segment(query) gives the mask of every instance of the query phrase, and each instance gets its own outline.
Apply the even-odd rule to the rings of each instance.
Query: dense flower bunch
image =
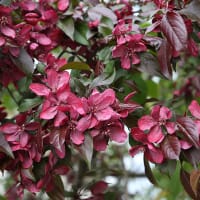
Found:
[[[0,3],[0,100],[2,105],[0,109],[0,169],[11,172],[14,182],[7,192],[6,197],[10,200],[16,199],[16,196],[23,200],[25,189],[35,195],[43,190],[53,199],[64,199],[65,196],[76,199],[101,200],[110,198],[108,190],[109,183],[104,180],[106,173],[96,178],[90,167],[102,164],[99,171],[105,172],[104,168],[110,168],[97,157],[110,148],[111,141],[118,143],[125,143],[129,137],[130,148],[129,155],[134,156],[141,151],[144,152],[145,163],[152,162],[161,166],[173,160],[178,163],[188,162],[195,168],[200,162],[199,156],[200,114],[200,106],[198,102],[200,88],[198,60],[200,39],[199,24],[200,16],[195,7],[200,8],[199,0],[187,1],[167,1],[161,0],[135,1],[119,0],[115,2],[109,1],[103,4],[99,1],[53,0],[17,0]],[[186,190],[192,198],[196,199],[200,197],[198,191],[199,173],[195,181],[193,172],[186,172],[181,164],[181,180]],[[162,79],[169,79],[172,83],[173,73],[177,67],[177,75],[184,76],[179,83],[178,79],[173,81],[173,86],[162,84]],[[66,191],[61,177],[67,177],[71,192]],[[159,77],[161,91],[156,92],[159,86],[153,79],[154,75]],[[15,105],[15,112],[10,112],[10,104]],[[86,160],[88,173],[84,170],[85,164],[80,159]],[[188,61],[190,66],[179,67]],[[92,174],[94,179],[84,178]],[[147,110],[151,110],[149,115],[145,114]],[[116,171],[112,169],[112,174],[116,175]],[[85,182],[91,182],[87,185],[83,186]]]

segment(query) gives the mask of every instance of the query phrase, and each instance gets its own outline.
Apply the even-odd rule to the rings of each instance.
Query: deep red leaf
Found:
[[[182,17],[179,13],[172,11],[168,11],[163,17],[161,21],[160,27],[162,31],[166,37],[172,47],[177,51],[179,51],[185,49],[187,42],[188,35],[187,32],[186,26]]]
[[[179,157],[181,150],[181,146],[180,142],[176,136],[167,136],[164,140],[161,146],[162,146],[162,148],[166,158],[171,159],[179,159]]]
[[[183,186],[185,190],[192,199],[196,199],[196,197],[191,187],[190,182],[190,174],[188,172],[181,168],[180,175],[180,179]]]
[[[191,118],[187,117],[179,117],[177,120],[177,125],[179,129],[184,135],[186,139],[190,142],[197,148],[199,148],[199,135],[197,127],[195,123]]]
[[[161,71],[164,76],[169,79],[173,78],[172,77],[172,70],[170,60],[171,62],[172,53],[172,49],[168,42],[164,39],[163,41],[162,39],[162,43],[158,51],[157,55],[160,66]]]

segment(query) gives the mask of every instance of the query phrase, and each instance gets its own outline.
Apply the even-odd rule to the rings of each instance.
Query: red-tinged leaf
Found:
[[[200,162],[200,149],[195,149],[197,148],[193,147],[185,151],[183,151],[183,154],[187,161],[189,161],[194,167],[198,167],[197,166]]]
[[[91,187],[91,190],[92,194],[96,195],[101,194],[105,193],[104,192],[107,188],[108,187],[108,183],[104,182],[105,181],[100,181],[96,183]]]
[[[192,199],[196,199],[196,196],[193,191],[190,184],[190,174],[188,172],[181,168],[180,175],[180,179],[183,186],[185,190]]]
[[[32,92],[34,92],[36,95],[41,96],[48,96],[50,92],[50,89],[45,86],[45,85],[37,83],[32,83],[29,87]]]
[[[0,152],[3,152],[9,156],[14,159],[14,156],[12,151],[9,145],[4,136],[2,132],[0,132]]]
[[[179,129],[184,135],[186,139],[190,142],[197,148],[199,148],[199,135],[197,127],[195,123],[191,118],[187,117],[179,117],[177,120],[177,125]]]
[[[84,160],[85,160],[88,165],[89,169],[91,169],[91,164],[93,153],[93,143],[92,139],[89,135],[85,135],[85,139],[83,144],[81,146],[77,147],[77,149],[82,156]]]
[[[59,69],[61,71],[63,71],[67,69],[71,69],[86,70],[90,70],[90,66],[88,64],[81,62],[70,62],[66,64]]]
[[[179,158],[179,157],[181,150],[181,145],[177,137],[175,136],[167,136],[164,140],[162,144],[161,144],[163,152],[164,152],[166,158],[169,159],[174,159],[178,160]]]
[[[187,40],[188,36],[186,26],[183,19],[179,13],[172,11],[168,11],[163,17],[161,21],[160,27],[162,31],[166,37],[171,46],[177,51],[179,51],[185,49],[187,44]]]
[[[63,182],[60,176],[58,175],[57,175],[53,177],[53,183],[52,183],[54,186],[52,191],[47,192],[47,193],[50,198],[50,199],[57,200],[63,200],[65,199],[64,194],[65,190],[64,192],[64,187]]]
[[[117,20],[117,17],[114,12],[110,9],[103,6],[103,5],[100,4],[96,6],[91,8],[91,9],[88,10],[88,14],[89,18],[93,21],[98,20],[100,20],[102,16],[106,17],[112,20],[114,24]]]
[[[61,158],[64,158],[65,154],[65,144],[64,146],[66,135],[66,129],[64,128],[56,128],[52,130],[49,138],[50,142],[50,144],[52,144],[56,150],[57,155]]]
[[[196,196],[197,196],[198,191],[200,184],[199,186],[200,182],[200,170],[193,170],[190,174],[190,184],[192,189]]]
[[[149,180],[153,185],[157,185],[157,180],[156,182],[155,176],[154,176],[150,166],[149,162],[145,157],[145,155],[143,158],[145,170],[145,174]]]
[[[189,1],[191,2],[184,7],[184,8],[179,11],[179,13],[185,15],[193,21],[198,21],[196,22],[200,21],[200,1],[198,0],[191,0],[193,1]]]
[[[161,45],[158,51],[157,55],[160,66],[161,72],[166,78],[171,79],[172,77],[172,70],[171,63],[170,63],[172,55],[172,51],[171,47],[167,41],[165,40],[163,40]]]

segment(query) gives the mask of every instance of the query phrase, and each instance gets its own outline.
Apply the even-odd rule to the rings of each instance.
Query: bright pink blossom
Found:
[[[146,115],[142,117],[138,120],[138,127],[143,131],[148,131],[148,135],[147,135],[149,142],[153,143],[155,142],[160,143],[164,138],[166,133],[173,134],[175,131],[175,123],[170,121],[169,121],[172,117],[172,113],[168,108],[164,106],[157,105],[155,106],[154,106],[151,112],[151,115]],[[163,129],[167,129],[166,130],[164,133]]]
[[[100,124],[93,129],[92,129],[90,133],[93,138],[93,141],[95,150],[100,151],[104,151],[106,148],[109,140],[116,141],[114,142],[122,143],[126,140],[127,136],[126,132],[124,131],[124,127],[120,121],[116,120],[113,121],[109,120],[111,121],[100,122]]]
[[[138,53],[146,51],[147,49],[145,45],[142,41],[142,37],[144,37],[140,34],[133,34],[135,35],[126,36],[127,43],[119,44],[113,48],[112,53],[113,58],[120,58],[122,68],[126,69],[130,69],[132,63],[133,64],[139,64],[140,62],[140,58],[138,57]]]
[[[135,156],[136,154],[140,152],[144,152],[144,154],[145,158],[154,163],[158,163],[158,164],[163,162],[164,160],[164,155],[161,149],[157,147],[156,147],[148,141],[147,136],[143,131],[136,127],[137,128],[132,128],[131,133],[131,135],[134,140],[139,142],[142,143],[142,144],[134,146],[129,150],[129,152],[131,156]]]
[[[100,121],[105,121],[110,119],[113,117],[119,117],[117,113],[113,110],[111,106],[115,101],[115,92],[111,89],[107,89],[102,93],[100,93],[96,90],[95,89],[91,95],[90,95],[88,99],[84,98],[83,97],[83,102],[86,115],[82,117],[79,121],[77,125],[77,129],[81,131],[86,131],[84,130],[92,128],[99,124]]]

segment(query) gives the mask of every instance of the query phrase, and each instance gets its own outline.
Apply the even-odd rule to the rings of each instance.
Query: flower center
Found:
[[[9,23],[8,20],[9,19],[5,16],[2,16],[0,19],[0,24],[3,26]]]

